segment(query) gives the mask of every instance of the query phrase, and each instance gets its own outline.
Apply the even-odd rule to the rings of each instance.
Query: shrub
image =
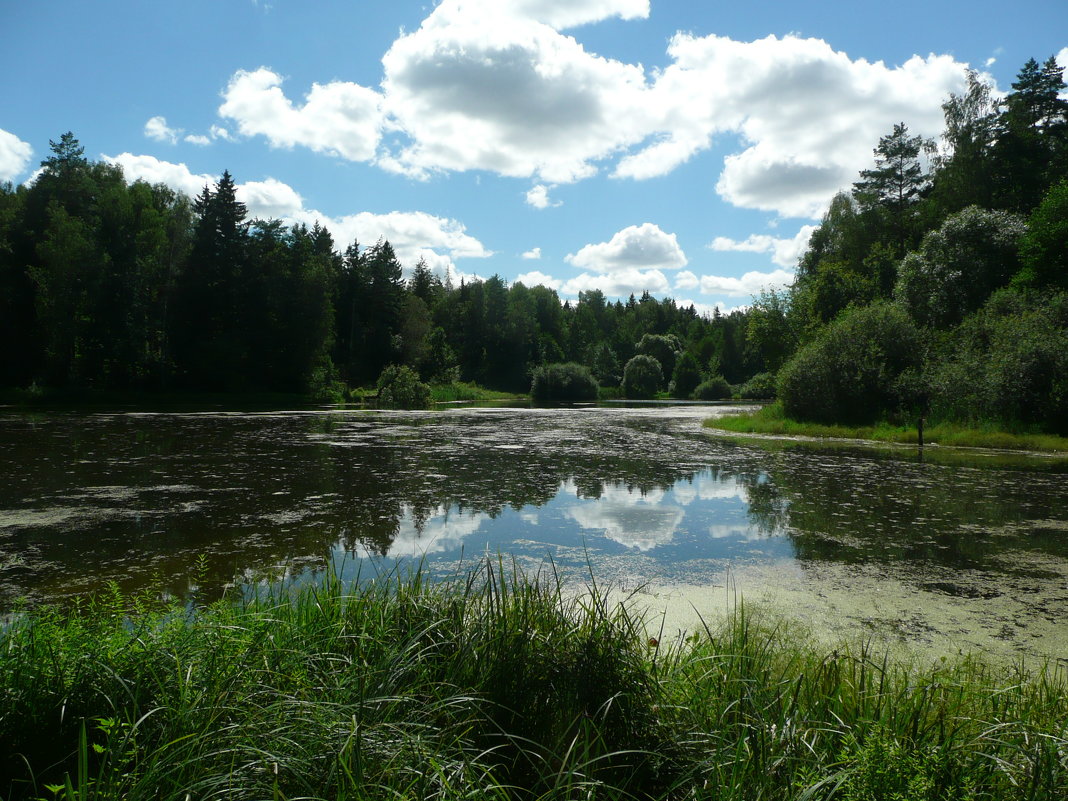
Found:
[[[409,367],[402,365],[387,365],[378,378],[378,405],[385,408],[416,409],[429,407],[430,389],[428,385],[420,381],[417,374]]]
[[[1058,293],[1043,299],[1022,295],[1012,290],[1004,290],[994,294],[981,310],[964,321],[946,341],[941,355],[930,368],[932,406],[936,416],[970,422],[996,421],[1011,426],[1018,423],[1036,424],[1056,433],[1068,433],[1068,295]]]
[[[534,400],[539,402],[558,401],[583,401],[596,400],[598,396],[598,383],[588,368],[576,363],[557,363],[539,366],[535,369],[530,392]]]
[[[972,206],[946,219],[942,226],[926,234],[918,251],[908,254],[899,267],[895,296],[920,324],[942,328],[957,324],[969,313],[979,308],[992,291],[1007,284],[1016,272],[1018,242],[1027,229],[1024,219],[1008,212],[987,210]]]
[[[729,383],[722,376],[718,375],[701,383],[697,386],[693,392],[692,397],[697,400],[721,400],[730,398],[732,395],[732,389]]]
[[[672,393],[675,397],[688,398],[701,381],[701,374],[697,359],[687,350],[677,361],[672,378]]]
[[[653,398],[662,382],[661,363],[651,356],[643,355],[637,355],[628,361],[624,369],[623,384],[624,397],[635,399],[642,399]]]
[[[673,375],[676,361],[679,353],[682,349],[678,337],[671,335],[644,334],[635,347],[635,354],[649,356],[656,359],[661,369],[661,384]]]
[[[754,375],[738,388],[738,396],[744,399],[752,399],[768,400],[776,398],[776,377],[774,373],[768,372],[764,372]]]
[[[904,310],[895,305],[883,302],[867,307],[849,309],[820,331],[816,338],[800,350],[780,371],[777,392],[788,417],[818,422],[863,423],[872,422],[885,412],[895,410],[899,403],[897,392],[898,379],[907,369],[918,369],[922,358],[919,331]]]

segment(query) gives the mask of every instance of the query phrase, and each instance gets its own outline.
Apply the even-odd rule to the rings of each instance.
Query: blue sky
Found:
[[[797,257],[829,199],[871,163],[873,146],[898,121],[929,137],[940,134],[942,100],[963,87],[966,68],[977,69],[1003,92],[1027,58],[1068,60],[1068,2],[1057,0],[1016,2],[684,2],[680,0],[442,0],[438,2],[329,2],[325,0],[192,0],[176,3],[121,0],[37,2],[0,1],[0,180],[26,181],[61,133],[72,129],[91,157],[113,160],[132,178],[160,181],[192,193],[229,168],[253,214],[327,224],[339,245],[389,238],[407,268],[422,256],[437,271],[546,284],[571,297],[597,287],[612,298],[645,291],[694,303],[701,309],[742,307],[759,288],[788,284]]]

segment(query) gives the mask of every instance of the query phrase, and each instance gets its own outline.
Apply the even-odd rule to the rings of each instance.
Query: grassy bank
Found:
[[[809,437],[862,439],[889,443],[918,444],[918,432],[916,426],[900,426],[884,422],[869,426],[830,425],[797,421],[786,417],[780,404],[774,403],[756,411],[706,420],[704,425],[709,428],[735,433]],[[936,423],[926,425],[924,431],[924,443],[949,446],[1011,449],[1053,452],[1068,452],[1068,438],[1049,434],[1001,431],[991,427],[984,428],[968,427],[953,423]]]
[[[39,798],[622,799],[995,799],[1053,799],[1068,793],[1068,680],[1063,672],[997,674],[974,661],[916,670],[864,649],[814,650],[802,633],[739,609],[722,624],[676,644],[650,641],[640,618],[595,592],[573,598],[555,586],[487,568],[449,583],[430,585],[417,576],[375,582],[349,594],[337,581],[191,612],[110,595],[69,611],[45,610],[21,617],[0,635],[0,793],[6,799]]]
[[[528,396],[514,393],[497,391],[480,386],[472,382],[454,382],[447,384],[431,385],[431,400],[436,403],[467,401],[499,401],[512,400],[518,398],[524,398]]]

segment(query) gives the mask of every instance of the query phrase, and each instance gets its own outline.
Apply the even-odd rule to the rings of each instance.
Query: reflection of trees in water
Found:
[[[952,468],[867,456],[831,455],[800,449],[769,455],[768,481],[753,482],[743,474],[752,520],[761,526],[787,532],[794,544],[798,558],[852,562],[924,562],[965,569],[987,566],[995,555],[1025,548],[1042,548],[1042,542],[1021,531],[1017,536],[1003,530],[1006,525],[1028,520],[1064,517],[1068,495],[1062,479],[1052,475],[1001,470]]]

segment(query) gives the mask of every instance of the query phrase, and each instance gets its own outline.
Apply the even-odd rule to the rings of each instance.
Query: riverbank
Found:
[[[774,403],[755,411],[709,419],[703,424],[707,428],[739,434],[755,434],[797,437],[853,439],[899,444],[919,444],[918,429],[914,426],[899,426],[884,422],[869,426],[830,425],[797,421],[786,417],[780,404]],[[971,428],[952,423],[936,423],[924,427],[924,443],[930,445],[1039,451],[1054,453],[1068,452],[1068,438],[1051,434],[1006,432],[990,428]]]
[[[1067,792],[1068,678],[1063,670],[996,669],[972,659],[919,667],[862,646],[817,647],[798,627],[742,606],[682,641],[652,639],[634,606],[616,605],[601,588],[574,597],[551,579],[538,581],[486,566],[475,572],[433,585],[418,575],[385,577],[351,592],[329,575],[321,584],[232,600],[195,611],[111,592],[65,612],[55,608],[20,617],[0,635],[0,749],[4,799],[41,798],[53,784],[64,798],[257,797],[452,799],[678,798],[1011,799],[1056,798]]]

